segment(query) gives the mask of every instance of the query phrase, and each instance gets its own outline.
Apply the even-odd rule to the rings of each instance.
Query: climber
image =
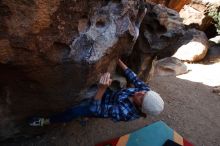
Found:
[[[116,91],[112,91],[109,87],[111,83],[110,73],[106,73],[101,76],[97,90],[93,98],[86,99],[80,102],[81,103],[68,109],[64,112],[46,118],[40,117],[34,117],[30,119],[29,124],[31,126],[41,126],[48,125],[54,123],[63,123],[68,122],[76,118],[81,117],[93,117],[106,118],[110,118],[114,121],[130,121],[136,119],[140,117],[146,117],[147,114],[152,115],[158,115],[163,111],[164,107],[164,103],[160,95],[150,89],[148,85],[147,85],[137,77],[135,73],[130,69],[119,59],[118,64],[124,71],[124,73],[127,78],[134,86],[133,88],[127,88]]]

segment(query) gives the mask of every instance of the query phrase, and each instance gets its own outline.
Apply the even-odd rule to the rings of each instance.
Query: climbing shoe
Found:
[[[46,125],[49,125],[50,124],[50,120],[47,118],[38,117],[34,117],[30,119],[28,123],[29,123],[30,126],[38,127],[42,127]]]

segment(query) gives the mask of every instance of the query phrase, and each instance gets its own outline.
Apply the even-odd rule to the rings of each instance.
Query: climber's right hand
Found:
[[[99,81],[99,87],[102,88],[106,88],[110,86],[112,82],[112,79],[110,78],[110,74],[111,73],[107,72],[105,73],[101,76],[101,77]]]

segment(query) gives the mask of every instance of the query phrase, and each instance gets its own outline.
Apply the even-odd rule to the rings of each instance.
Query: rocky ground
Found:
[[[43,136],[38,136],[35,138],[18,142],[8,142],[0,145],[20,145],[41,146],[45,145],[50,146],[88,146],[92,146],[98,142],[120,136],[133,131],[146,125],[158,120],[164,120],[169,126],[173,128],[183,136],[197,146],[220,146],[220,96],[212,92],[213,88],[212,86],[220,85],[219,78],[220,70],[219,63],[209,65],[195,64],[190,64],[186,65],[192,70],[188,73],[178,77],[157,77],[151,80],[150,84],[152,88],[161,94],[165,101],[165,110],[159,117],[147,117],[147,119],[141,119],[130,122],[123,122],[115,123],[107,119],[90,119],[85,126],[81,126],[78,121],[74,121],[68,124],[62,125],[56,125],[49,127],[51,128],[49,133]],[[212,80],[214,84],[210,85]]]

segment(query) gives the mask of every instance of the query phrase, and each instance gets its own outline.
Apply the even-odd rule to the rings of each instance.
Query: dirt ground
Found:
[[[155,91],[159,92],[165,101],[165,110],[159,117],[148,117],[145,119],[140,119],[130,122],[121,122],[115,123],[107,119],[97,119],[93,118],[89,120],[85,126],[81,126],[77,120],[67,124],[51,126],[50,130],[43,136],[38,136],[34,138],[20,142],[8,143],[2,145],[45,146],[92,146],[96,143],[123,135],[129,132],[131,132],[155,121],[161,120],[165,121],[168,125],[176,130],[180,134],[191,142],[196,146],[220,146],[220,96],[215,93],[212,93],[213,86],[220,85],[220,76],[220,64],[205,66],[197,64],[191,64],[187,66],[192,70],[188,74],[177,77],[156,77],[150,81],[150,85]]]

